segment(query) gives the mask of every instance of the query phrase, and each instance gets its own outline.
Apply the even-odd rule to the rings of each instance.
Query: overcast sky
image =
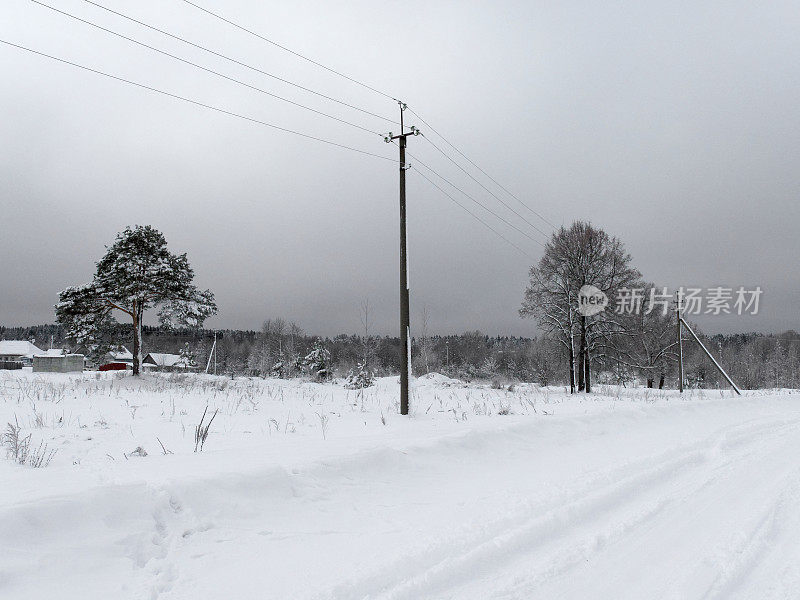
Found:
[[[800,169],[800,13],[795,2],[441,2],[428,0],[340,2],[225,0],[196,1],[274,40],[403,100],[455,146],[556,226],[584,218],[622,239],[647,279],[666,286],[760,286],[764,291],[758,316],[696,318],[707,332],[800,329]],[[374,307],[376,333],[398,332],[398,165],[294,136],[142,90],[0,44],[0,324],[51,323],[59,289],[91,280],[95,262],[125,225],[150,224],[164,232],[172,251],[187,252],[199,285],[214,290],[221,311],[208,326],[253,329],[269,316],[295,320],[309,332],[326,335],[359,330],[359,303],[367,296]],[[412,157],[408,185],[412,328],[418,328],[422,307],[427,307],[430,330],[443,333],[477,329],[493,334],[532,335],[536,326],[517,317],[529,266],[540,257],[541,246],[472,205],[455,191],[451,194],[525,251],[516,250],[425,182]],[[379,137],[311,113],[116,38],[26,0],[2,0],[0,38],[248,116],[392,158],[397,152]],[[397,117],[397,104],[213,19],[180,0],[96,0],[105,5],[280,76],[387,117]],[[78,0],[43,0],[51,5],[271,91],[380,133],[398,126],[327,101],[171,40]],[[537,240],[544,239],[418,137],[409,141],[410,152]],[[512,199],[495,192],[545,233],[552,228]],[[407,120],[441,143],[422,123],[407,113]]]

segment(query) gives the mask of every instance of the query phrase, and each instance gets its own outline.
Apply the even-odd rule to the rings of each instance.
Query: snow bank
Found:
[[[460,380],[452,378],[436,372],[432,372],[414,379],[415,383],[418,387],[434,386],[443,387],[464,387],[466,384]]]

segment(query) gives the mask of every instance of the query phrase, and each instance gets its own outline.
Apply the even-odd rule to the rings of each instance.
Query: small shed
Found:
[[[84,355],[80,354],[59,354],[51,353],[49,354],[34,355],[33,360],[33,372],[67,373],[68,372],[82,372],[84,367]]]
[[[99,366],[97,370],[102,372],[109,371],[123,371],[127,369],[132,369],[132,365],[128,363],[120,362],[111,362]]]

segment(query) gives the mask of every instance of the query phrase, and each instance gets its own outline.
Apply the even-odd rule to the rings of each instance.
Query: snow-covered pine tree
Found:
[[[195,367],[197,364],[197,354],[195,350],[190,345],[187,341],[181,349],[179,353],[184,362],[187,367]]]
[[[348,389],[362,389],[370,387],[375,383],[374,373],[363,362],[358,364],[356,368],[351,370],[350,371],[346,379],[344,387]]]
[[[139,375],[142,356],[141,337],[142,320],[146,309],[159,308],[159,321],[165,326],[200,327],[205,319],[218,311],[210,290],[200,291],[192,283],[194,275],[185,254],[177,255],[169,252],[164,235],[150,226],[136,226],[119,233],[114,243],[98,263],[93,282],[63,290],[55,309],[57,321],[64,326],[70,336],[80,342],[91,339],[113,310],[121,311],[131,317],[133,325],[133,374]]]
[[[314,344],[312,351],[303,359],[303,363],[304,371],[315,379],[320,380],[328,379],[331,375],[330,362],[331,364],[331,356],[330,351],[325,348],[321,341],[317,340]]]

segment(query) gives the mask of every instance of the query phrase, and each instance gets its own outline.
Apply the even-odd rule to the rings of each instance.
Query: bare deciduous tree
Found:
[[[562,227],[553,234],[538,265],[531,268],[530,279],[520,311],[521,316],[536,316],[543,331],[556,339],[565,347],[568,357],[571,389],[591,391],[591,365],[593,357],[604,348],[606,336],[614,327],[614,301],[620,288],[629,286],[640,279],[640,273],[630,265],[631,259],[620,240],[585,222],[577,221],[568,228]],[[593,316],[578,313],[578,293],[584,285],[592,285],[607,295],[611,303],[605,311]],[[577,353],[574,345],[576,336],[578,340]]]
[[[363,352],[363,371],[370,371],[373,356],[375,352],[375,341],[371,335],[372,322],[371,319],[371,306],[368,298],[364,298],[360,304],[361,312],[360,316],[363,329],[363,336],[362,340]]]
[[[663,387],[670,361],[673,357],[672,351],[676,345],[675,336],[675,324],[672,311],[666,306],[661,305],[654,301],[656,288],[653,284],[637,284],[633,287],[642,290],[641,302],[637,309],[629,313],[615,315],[612,327],[606,337],[609,348],[614,351],[616,361],[623,366],[634,369],[644,375],[648,387],[653,387],[656,375],[659,375],[659,388]]]
[[[420,318],[420,330],[419,355],[426,374],[431,372],[431,366],[435,359],[433,346],[429,331],[429,314],[427,305],[423,305]]]

